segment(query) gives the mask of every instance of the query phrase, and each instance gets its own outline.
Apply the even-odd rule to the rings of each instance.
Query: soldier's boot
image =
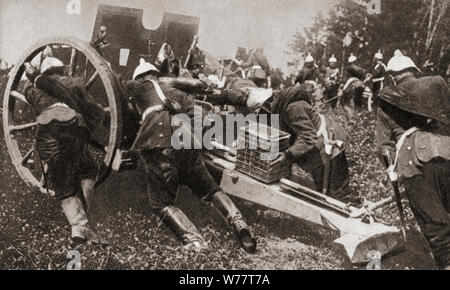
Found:
[[[256,240],[253,235],[250,228],[243,219],[241,212],[237,208],[236,206],[227,194],[221,191],[214,193],[212,201],[213,205],[226,220],[229,226],[233,228],[242,246],[247,252],[254,253],[257,245]]]
[[[180,238],[187,249],[191,249],[196,251],[200,251],[207,248],[207,244],[201,235],[197,228],[189,219],[178,207],[173,206],[169,206],[164,208],[161,212],[163,220],[174,232],[178,238]]]
[[[63,210],[68,221],[72,228],[71,230],[72,236],[72,246],[77,246],[86,242],[90,241],[95,244],[109,244],[104,240],[96,233],[90,228],[88,218],[84,206],[81,201],[78,197],[75,196],[64,199],[61,203]]]

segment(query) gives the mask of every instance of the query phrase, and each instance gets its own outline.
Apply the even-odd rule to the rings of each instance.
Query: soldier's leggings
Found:
[[[404,180],[403,184],[408,195],[411,207],[416,218],[424,234],[429,242],[432,251],[439,265],[443,267],[450,265],[450,217],[449,213],[450,207],[450,162],[440,158],[436,158],[420,167],[424,175],[418,175]]]
[[[146,167],[149,188],[150,202],[153,209],[159,211],[166,207],[174,204],[177,198],[179,185],[185,185],[189,187],[195,195],[200,198],[204,198],[217,192],[220,188],[209,172],[204,162],[203,157],[199,151],[191,150],[157,149],[142,152],[142,157]]]

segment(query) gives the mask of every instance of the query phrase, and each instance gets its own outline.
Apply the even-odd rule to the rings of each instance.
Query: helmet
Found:
[[[46,57],[42,62],[40,68],[40,70],[41,74],[42,74],[52,68],[59,67],[64,67],[64,65],[62,61],[54,57]]]
[[[381,50],[378,50],[378,51],[374,56],[375,59],[379,60],[383,60],[383,53],[382,55]]]
[[[418,71],[421,71],[419,69],[412,60],[412,59],[408,57],[403,55],[401,51],[397,49],[394,54],[394,58],[393,56],[389,61],[387,66],[387,70],[393,72],[399,72],[406,69],[410,68],[414,68]]]
[[[305,60],[306,63],[313,62],[314,62],[314,58],[312,57],[311,53],[309,53]]]
[[[159,72],[159,71],[155,66],[148,62],[146,62],[142,57],[140,60],[140,63],[136,68],[133,75],[133,80],[135,80],[141,75],[150,72],[150,71]]]
[[[389,86],[384,88],[379,97],[386,102],[403,110],[408,112],[438,121],[450,127],[450,99],[448,96],[448,90],[446,81],[441,76],[428,76],[430,77],[412,78],[408,79],[394,87]]]
[[[351,53],[350,57],[348,59],[348,63],[352,63],[356,61],[357,59],[357,57]]]
[[[337,60],[333,54],[332,56],[329,60],[330,63],[336,63],[337,61]]]

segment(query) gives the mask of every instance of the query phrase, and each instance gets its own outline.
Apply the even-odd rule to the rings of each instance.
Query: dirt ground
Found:
[[[161,225],[155,214],[148,210],[147,192],[142,171],[112,175],[99,189],[94,202],[92,219],[97,225],[98,231],[112,243],[108,249],[88,244],[77,249],[82,254],[82,269],[330,269],[365,269],[365,265],[352,266],[344,254],[333,246],[336,236],[322,229],[312,228],[301,221],[271,210],[245,202],[236,200],[246,219],[254,230],[258,240],[258,251],[254,254],[249,254],[240,249],[233,234],[215,211],[200,204],[186,188],[178,202],[199,228],[209,245],[209,249],[199,254],[184,250],[178,241],[165,225]],[[7,152],[2,133],[0,147],[0,269],[67,269],[70,228],[57,202],[25,185],[17,175]],[[352,189],[362,197],[375,201],[390,195],[390,188],[381,184],[384,174],[374,156],[374,135],[375,125],[373,113],[364,113],[349,125],[353,140],[348,153],[352,176]],[[382,269],[434,269],[433,262],[427,252],[414,220],[408,207],[408,244],[382,259]],[[397,210],[393,204],[377,214],[378,218],[386,224],[398,224]]]

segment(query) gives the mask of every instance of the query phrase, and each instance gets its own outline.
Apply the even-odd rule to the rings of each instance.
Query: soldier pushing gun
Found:
[[[95,112],[87,113],[86,100],[88,93],[72,78],[64,76],[64,65],[60,60],[53,57],[48,57],[43,60],[39,73],[30,63],[25,63],[26,74],[32,85],[26,89],[26,100],[38,114],[37,120],[38,126],[36,141],[36,148],[43,165],[43,172],[45,179],[45,186],[48,193],[52,190],[56,199],[60,201],[64,212],[72,228],[72,241],[74,246],[90,241],[94,243],[107,244],[89,225],[88,216],[91,198],[94,193],[94,186],[98,170],[96,162],[92,154],[88,149],[90,134],[87,124],[94,119],[90,117],[95,116]]]
[[[173,132],[172,121],[173,116],[180,113],[184,113],[193,119],[195,102],[192,96],[168,85],[158,80],[161,75],[156,67],[142,59],[140,64],[136,69],[132,80],[125,83],[126,88],[134,99],[138,111],[142,118],[139,132],[131,150],[139,153],[146,167],[148,187],[152,209],[158,212],[165,223],[169,226],[188,248],[200,250],[206,247],[206,243],[197,228],[181,210],[175,205],[180,185],[187,185],[205,204],[212,204],[221,214],[236,233],[241,244],[245,250],[253,253],[256,249],[256,242],[249,227],[244,221],[242,215],[230,198],[218,185],[206,168],[202,155],[199,151],[183,149],[175,150],[172,146],[171,140]]]

